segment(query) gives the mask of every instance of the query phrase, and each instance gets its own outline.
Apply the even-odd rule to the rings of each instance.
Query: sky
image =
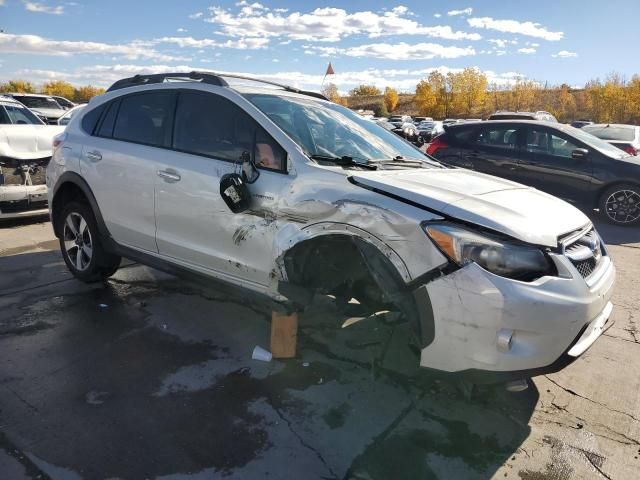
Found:
[[[0,0],[0,80],[20,78],[39,84],[51,80],[65,80],[74,84],[107,87],[115,80],[139,73],[202,70],[243,73],[315,90],[320,89],[329,60],[337,74],[326,78],[344,92],[362,83],[394,87],[401,91],[414,91],[416,83],[436,68],[445,73],[473,66],[483,71],[490,81],[506,87],[520,77],[554,85],[581,86],[590,79],[605,77],[614,70],[629,78],[640,71],[638,56],[640,4],[639,0],[608,0],[606,4],[579,0],[472,0],[324,1],[320,2],[281,0],[182,1],[110,0],[94,1],[34,0]]]

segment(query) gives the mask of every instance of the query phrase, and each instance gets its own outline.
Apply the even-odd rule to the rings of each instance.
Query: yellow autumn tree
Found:
[[[41,91],[45,94],[64,97],[68,99],[74,98],[75,93],[75,89],[69,82],[63,81],[58,80],[56,81],[51,81],[44,84]]]
[[[349,92],[350,96],[374,96],[381,95],[382,92],[376,87],[373,85],[367,85],[363,84],[357,87],[356,87]]]
[[[35,93],[35,89],[34,85],[30,82],[23,80],[10,80],[7,82],[0,84],[0,92],[15,93]]]
[[[100,95],[106,91],[102,88],[94,87],[90,85],[76,88],[73,96],[73,100],[77,103],[85,103],[95,96]]]
[[[428,80],[422,80],[417,84],[414,99],[415,104],[420,115],[427,116],[434,116],[434,113],[438,104],[438,99],[436,93]]]
[[[390,87],[386,87],[384,93],[384,101],[386,108],[387,112],[392,113],[397,107],[399,99],[398,92],[394,89]]]

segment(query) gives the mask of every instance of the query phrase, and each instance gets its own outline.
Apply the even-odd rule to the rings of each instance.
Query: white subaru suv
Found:
[[[161,269],[195,272],[265,294],[279,302],[301,302],[310,291],[330,294],[343,301],[354,298],[371,311],[396,310],[414,326],[421,351],[420,366],[443,371],[523,377],[558,370],[585,351],[610,324],[615,269],[604,244],[586,215],[562,200],[523,185],[464,169],[446,168],[394,134],[317,94],[273,83],[229,75],[193,72],[130,77],[116,82],[105,94],[91,100],[54,141],[54,155],[47,173],[50,215],[67,267],[82,281],[97,281],[115,273],[123,256]]]

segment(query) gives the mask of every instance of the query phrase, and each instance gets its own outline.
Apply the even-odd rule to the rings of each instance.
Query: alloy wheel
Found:
[[[64,246],[68,259],[78,271],[83,271],[87,269],[91,261],[93,254],[93,243],[91,233],[85,219],[78,212],[70,212],[65,220],[63,232]]]
[[[617,223],[621,223],[623,224],[635,222],[640,218],[640,194],[636,191],[624,189],[613,193],[606,199],[605,208],[607,216]]]

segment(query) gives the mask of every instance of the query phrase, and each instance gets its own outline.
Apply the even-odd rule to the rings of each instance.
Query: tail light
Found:
[[[630,154],[635,156],[638,155],[639,151],[639,150],[634,147],[630,145],[626,147],[625,146],[624,151]]]
[[[64,142],[66,139],[66,134],[67,133],[63,132],[62,133],[55,135],[53,138],[52,146],[54,151],[60,147]]]
[[[437,136],[432,142],[427,149],[426,153],[431,156],[434,156],[437,151],[443,148],[448,148],[449,146],[450,145],[446,144],[442,138],[442,136]]]

